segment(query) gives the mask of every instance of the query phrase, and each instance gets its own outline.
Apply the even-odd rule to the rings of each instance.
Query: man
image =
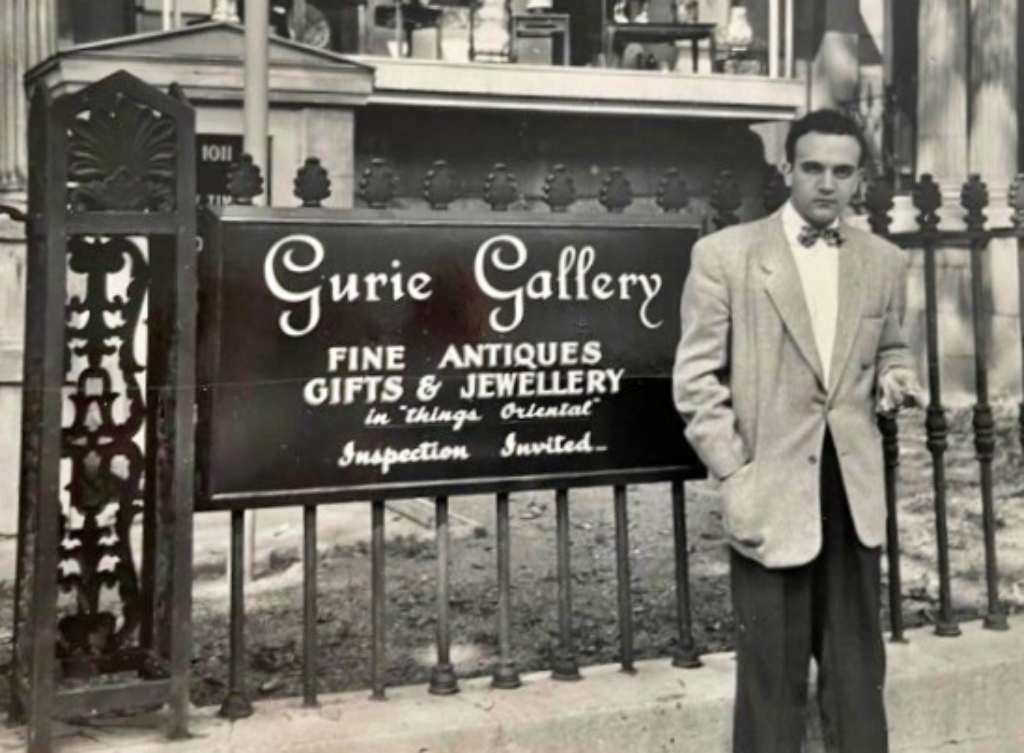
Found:
[[[883,695],[885,656],[879,620],[880,549],[885,533],[883,457],[875,415],[921,399],[901,324],[906,268],[900,251],[886,241],[840,222],[861,180],[866,146],[856,123],[836,111],[812,112],[793,124],[787,139],[784,172],[792,197],[773,216],[713,233],[696,244],[681,303],[682,330],[672,380],[676,405],[686,424],[686,437],[720,485],[723,520],[731,547],[731,579],[737,630],[737,689],[734,713],[734,753],[799,753],[802,743],[810,657],[815,657],[827,748],[842,753],[885,753],[888,747]]]

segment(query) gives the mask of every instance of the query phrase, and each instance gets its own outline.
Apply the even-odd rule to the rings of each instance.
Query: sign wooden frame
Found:
[[[679,327],[677,304],[698,230],[670,216],[493,214],[228,207],[207,210],[201,278],[197,509],[206,510],[661,481],[706,475],[685,438],[671,402],[671,364]],[[400,365],[370,377],[348,366],[365,351],[381,359],[387,344],[398,345]],[[412,406],[425,383],[450,402]],[[474,359],[486,350],[497,361],[475,370],[459,362],[461,352]],[[423,433],[434,432],[469,443],[444,445]],[[334,460],[348,470],[335,481],[328,467]],[[319,450],[335,441],[341,449],[328,459]],[[511,287],[503,289],[487,277],[487,267]],[[530,360],[556,352],[559,361],[544,364]],[[511,432],[498,425],[506,419],[522,428]],[[519,394],[557,396],[517,401]],[[400,438],[371,446],[381,436]],[[465,423],[450,418],[462,409]]]

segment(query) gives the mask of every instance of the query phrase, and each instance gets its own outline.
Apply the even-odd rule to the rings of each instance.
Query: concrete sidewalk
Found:
[[[635,675],[626,675],[612,665],[586,669],[581,683],[557,683],[541,673],[525,676],[523,688],[512,691],[492,691],[486,678],[463,681],[459,695],[435,698],[422,686],[392,689],[386,702],[370,701],[365,692],[324,696],[318,709],[302,709],[298,699],[259,703],[254,717],[233,724],[217,718],[215,708],[195,711],[190,740],[170,742],[161,735],[159,715],[60,728],[56,751],[65,753],[491,753],[728,753],[734,670],[732,653],[704,656],[705,667],[693,670],[674,669],[666,659],[641,662]],[[887,696],[893,753],[1021,753],[1024,749],[1024,619],[1016,617],[1009,632],[984,631],[979,622],[964,624],[962,638],[938,638],[926,630],[909,631],[907,644],[889,644],[889,677]],[[25,737],[22,729],[0,730],[0,751],[23,750]],[[810,753],[822,751],[812,710]]]

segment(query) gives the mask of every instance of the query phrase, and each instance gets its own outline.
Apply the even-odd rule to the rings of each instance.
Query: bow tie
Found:
[[[798,242],[805,248],[810,248],[820,239],[827,245],[833,247],[838,247],[843,243],[844,239],[842,235],[838,229],[834,227],[816,228],[809,225],[804,225],[801,229],[797,237]]]

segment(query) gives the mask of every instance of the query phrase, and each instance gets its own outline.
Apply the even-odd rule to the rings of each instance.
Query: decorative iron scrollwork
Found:
[[[240,161],[231,165],[228,172],[228,191],[234,204],[243,205],[253,205],[253,198],[263,193],[264,183],[259,166],[255,163],[251,154],[243,153],[240,157]]]
[[[294,195],[302,201],[302,207],[315,208],[322,206],[322,201],[331,195],[329,178],[326,169],[322,166],[319,158],[309,157],[298,171],[294,180]]]
[[[1019,230],[1024,224],[1024,173],[1018,173],[1010,185],[1008,192],[1008,204],[1013,211],[1011,217],[1011,221],[1014,227]]]
[[[74,120],[69,130],[68,155],[68,178],[70,182],[70,205],[73,211],[79,212],[103,210],[173,211],[175,203],[176,128],[172,120],[119,95],[107,107],[95,106]]]
[[[890,213],[894,206],[894,192],[890,183],[881,176],[877,176],[868,184],[865,194],[865,204],[868,214],[869,224],[873,232],[886,236],[891,222]]]
[[[117,654],[134,643],[141,614],[140,587],[131,545],[131,528],[136,516],[142,513],[144,453],[136,439],[146,422],[146,404],[139,377],[146,369],[135,357],[136,337],[149,281],[149,266],[141,249],[128,238],[92,239],[75,236],[69,243],[70,273],[85,276],[85,294],[71,297],[67,306],[66,336],[69,378],[75,383],[68,397],[73,409],[69,423],[63,429],[62,454],[70,463],[70,476],[62,501],[59,585],[62,593],[73,596],[74,610],[62,615],[58,623],[58,653],[67,675],[93,674],[117,659]],[[110,294],[114,275],[127,275],[125,294]],[[113,610],[106,589],[114,589],[121,605],[117,615]]]
[[[961,192],[961,206],[966,210],[965,217],[965,223],[969,231],[981,231],[984,227],[986,216],[983,211],[989,205],[989,196],[987,187],[978,174],[971,174],[968,180],[963,186]]]
[[[552,212],[565,212],[576,201],[576,191],[573,177],[566,166],[558,163],[546,177],[543,186],[544,201],[548,204]]]
[[[922,233],[929,234],[936,232],[939,224],[938,211],[942,204],[942,196],[938,185],[931,174],[925,173],[915,187],[912,196],[913,203],[918,212],[917,221]]]
[[[427,172],[423,182],[423,196],[433,210],[445,210],[459,195],[459,181],[453,167],[446,160],[437,160]]]
[[[492,211],[507,211],[510,206],[518,200],[519,194],[516,176],[506,164],[498,162],[494,164],[487,176],[483,190],[484,199],[491,207]]]
[[[632,188],[628,179],[623,173],[622,169],[614,166],[603,179],[599,195],[599,202],[611,213],[621,213],[633,202]]]
[[[656,203],[665,213],[677,213],[689,205],[690,198],[687,184],[685,178],[680,175],[677,168],[673,167],[668,169],[659,182],[657,192]]]
[[[397,192],[398,178],[394,170],[388,162],[381,158],[373,158],[360,177],[358,195],[370,208],[386,209],[394,199]]]
[[[742,196],[739,184],[732,170],[725,169],[720,172],[713,181],[711,192],[710,204],[714,211],[713,223],[719,229],[739,223],[739,218],[737,212],[742,204]]]
[[[763,195],[763,200],[766,212],[773,213],[785,203],[788,199],[790,194],[790,190],[786,183],[785,178],[779,169],[773,165],[767,169],[765,177]]]

